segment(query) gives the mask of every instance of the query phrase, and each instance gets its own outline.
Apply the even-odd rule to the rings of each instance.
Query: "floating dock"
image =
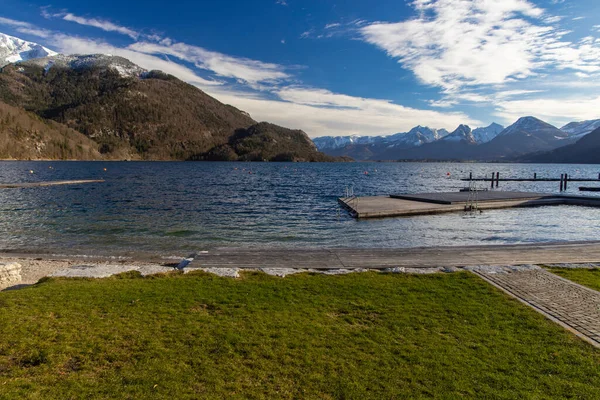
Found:
[[[526,192],[513,192],[490,191],[486,192],[448,192],[394,195],[386,196],[356,197],[339,198],[338,202],[357,219],[372,218],[397,217],[436,214],[465,211],[544,206],[555,205],[575,205],[595,207],[600,207],[600,197],[563,195]]]
[[[44,187],[48,186],[69,185],[81,184],[96,183],[101,183],[105,180],[66,180],[64,181],[51,181],[41,182],[19,183],[0,183],[0,189],[15,188],[23,188]]]

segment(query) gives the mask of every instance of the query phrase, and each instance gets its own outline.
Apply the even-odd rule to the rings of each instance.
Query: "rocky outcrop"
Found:
[[[12,284],[15,284],[21,281],[21,265],[17,263],[0,263],[0,288],[8,286]]]

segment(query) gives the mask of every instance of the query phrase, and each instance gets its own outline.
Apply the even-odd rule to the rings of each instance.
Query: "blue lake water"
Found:
[[[502,177],[530,177],[535,172],[541,177],[559,177],[562,172],[575,177],[599,177],[600,165],[471,164],[447,163],[202,163],[155,162],[0,162],[0,182],[30,182],[52,180],[104,178],[107,182],[96,184],[0,190],[0,251],[64,254],[132,256],[142,254],[174,257],[218,247],[406,247],[520,243],[577,240],[598,240],[600,232],[600,209],[566,206],[488,211],[481,214],[464,213],[356,221],[337,205],[337,198],[343,196],[347,187],[351,187],[358,196],[457,190],[466,184],[458,179],[473,173],[474,177],[490,176],[493,171],[499,171]],[[559,183],[501,183],[500,190],[559,192]],[[572,183],[568,192],[579,195],[578,184]]]

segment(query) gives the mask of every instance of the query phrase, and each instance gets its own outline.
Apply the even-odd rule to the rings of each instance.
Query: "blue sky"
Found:
[[[327,135],[379,135],[406,131],[417,124],[452,130],[462,122],[474,127],[496,122],[507,125],[524,115],[532,115],[559,126],[571,121],[600,118],[600,2],[596,0],[260,0],[199,1],[191,2],[123,1],[84,2],[67,0],[43,3],[3,0],[0,31],[66,53],[106,53],[123,56],[148,69],[161,69],[195,85],[220,100],[249,112],[254,118],[304,130],[312,137]]]

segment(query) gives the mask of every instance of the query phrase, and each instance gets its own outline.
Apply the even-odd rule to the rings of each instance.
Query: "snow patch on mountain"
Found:
[[[501,132],[498,136],[507,136],[515,134],[521,134],[525,132],[528,135],[534,134],[539,132],[548,131],[560,131],[555,127],[537,118],[530,116],[519,118],[515,123],[511,125]],[[568,135],[566,133],[563,135],[557,135],[561,137],[565,137]]]
[[[483,127],[474,129],[472,133],[475,140],[478,144],[486,143],[492,140],[497,136],[504,130],[503,126],[496,123],[493,123],[487,127]]]
[[[449,142],[459,142],[463,141],[469,143],[476,144],[477,142],[474,137],[472,129],[469,126],[460,124],[457,129],[447,136],[441,139],[442,141]]]
[[[600,128],[600,119],[595,120],[591,120],[578,122],[572,122],[560,128],[561,130],[569,135],[569,139],[579,139],[597,129]]]
[[[57,53],[36,43],[26,41],[6,34],[0,33],[0,68],[8,64],[38,58],[57,55]]]
[[[421,146],[426,143],[430,143],[436,141],[450,133],[446,129],[433,129],[428,127],[416,126],[408,132],[403,132],[385,136],[338,136],[334,137],[330,136],[319,137],[312,140],[320,151],[342,149],[351,145],[380,145],[387,148],[400,147],[404,148]]]
[[[34,59],[21,63],[27,65],[35,65],[43,67],[47,71],[52,68],[68,68],[76,70],[83,69],[92,68],[111,69],[117,72],[123,77],[135,77],[142,78],[146,75],[148,71],[140,67],[128,60],[122,57],[103,54],[81,55],[69,55],[57,54],[52,56]]]

